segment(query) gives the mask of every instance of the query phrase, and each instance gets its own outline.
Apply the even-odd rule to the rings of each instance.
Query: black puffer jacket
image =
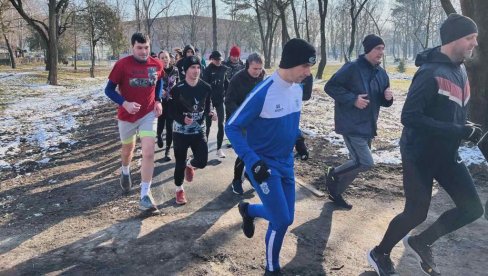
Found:
[[[440,46],[418,54],[415,63],[420,66],[413,79],[402,111],[401,120],[404,127],[400,143],[403,153],[415,158],[419,158],[427,162],[434,160],[447,160],[454,161],[458,158],[457,151],[464,133],[464,127],[467,115],[467,106],[470,96],[470,87],[465,67],[462,63],[453,63],[450,58],[440,51]]]

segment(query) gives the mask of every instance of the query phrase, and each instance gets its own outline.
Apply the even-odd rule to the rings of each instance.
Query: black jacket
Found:
[[[241,59],[236,63],[231,62],[230,58],[228,58],[223,64],[229,68],[228,75],[228,79],[230,80],[236,73],[245,68],[245,66]]]
[[[227,117],[228,117],[237,110],[238,107],[242,104],[246,97],[253,89],[257,84],[263,80],[265,73],[264,69],[261,74],[258,78],[254,78],[250,76],[246,69],[244,69],[235,74],[234,77],[230,81],[229,86],[225,95],[225,105]]]
[[[212,89],[211,99],[214,105],[222,104],[224,100],[224,94],[229,84],[229,80],[227,76],[228,69],[225,65],[217,66],[212,63],[210,63],[204,71],[202,79],[206,82],[211,85]]]
[[[379,66],[374,66],[368,62],[364,55],[362,55],[354,61],[344,64],[339,71],[334,74],[324,87],[325,92],[335,100],[335,130],[338,134],[355,136],[367,138],[372,138],[377,135],[377,122],[380,106],[388,107],[392,105],[394,99],[387,101],[384,97],[384,90],[390,86],[389,79],[384,69]],[[357,108],[354,104],[359,94],[368,94],[369,104],[366,108],[362,109]]]
[[[209,114],[210,110],[210,101],[211,87],[203,81],[199,80],[196,86],[191,86],[185,81],[180,82],[174,87],[172,89],[170,93],[170,100],[168,104],[171,117],[175,120],[173,126],[173,132],[187,134],[205,133],[205,125],[204,121],[205,115]],[[194,120],[191,125],[185,125],[184,120],[186,115]]]
[[[440,52],[440,46],[417,54],[415,64],[420,67],[414,76],[402,111],[401,120],[404,127],[400,143],[403,153],[423,160],[427,162],[435,160],[448,160],[453,161],[457,159],[457,151],[464,133],[464,127],[467,115],[467,106],[470,96],[470,87],[465,67],[462,63],[453,63],[448,56]]]

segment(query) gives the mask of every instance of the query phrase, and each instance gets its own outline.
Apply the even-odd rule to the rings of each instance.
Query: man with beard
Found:
[[[470,98],[470,89],[468,77],[463,62],[472,55],[472,51],[477,45],[478,28],[475,22],[469,18],[458,14],[452,14],[441,24],[440,31],[442,45],[418,54],[415,63],[419,67],[412,81],[402,112],[401,121],[404,126],[400,142],[402,161],[405,202],[404,210],[391,221],[381,242],[367,254],[368,261],[380,276],[395,274],[395,269],[389,255],[394,246],[402,239],[406,249],[414,254],[420,262],[421,269],[428,275],[440,275],[433,258],[432,245],[440,238],[478,219],[483,213],[483,207],[469,172],[459,156],[458,151],[461,140],[467,140],[477,144],[483,133],[477,125],[467,121],[468,102]],[[418,234],[411,236],[407,234],[426,219],[431,201],[434,178],[454,201],[455,207],[441,214],[435,222]]]

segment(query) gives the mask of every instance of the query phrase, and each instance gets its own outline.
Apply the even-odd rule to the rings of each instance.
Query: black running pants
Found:
[[[208,148],[206,138],[204,133],[194,134],[189,134],[187,135],[179,133],[173,133],[174,147],[175,165],[174,178],[176,186],[181,186],[183,183],[188,149],[191,148],[193,153],[193,157],[191,161],[191,165],[196,168],[202,169],[207,166],[208,156]]]

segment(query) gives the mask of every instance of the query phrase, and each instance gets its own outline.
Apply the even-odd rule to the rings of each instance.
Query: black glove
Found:
[[[302,160],[307,160],[309,157],[309,153],[306,144],[305,145],[304,140],[303,136],[302,136],[298,138],[295,145],[295,148],[297,152],[296,156],[297,156]]]
[[[467,121],[464,127],[464,136],[463,138],[474,143],[476,143],[480,140],[483,135],[483,133],[480,127],[480,125]]]
[[[271,175],[271,171],[267,165],[261,159],[252,166],[252,171],[254,179],[259,183],[261,183],[267,179]]]

